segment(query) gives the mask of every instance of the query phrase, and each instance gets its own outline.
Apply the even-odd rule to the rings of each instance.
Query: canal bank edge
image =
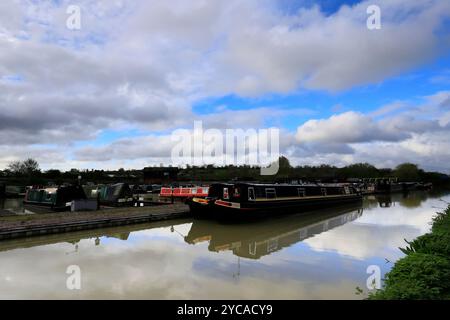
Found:
[[[190,216],[189,207],[182,203],[160,206],[156,206],[132,208],[119,208],[96,211],[54,213],[50,213],[27,216],[25,221],[23,216],[13,216],[1,217],[0,222],[0,240],[19,238],[69,232],[91,229],[117,226],[163,220],[183,218]]]
[[[438,213],[433,219],[431,232],[423,235],[408,243],[408,247],[399,249],[407,255],[397,261],[391,271],[386,274],[383,288],[369,295],[368,300],[446,300],[450,299],[450,204],[445,211]]]

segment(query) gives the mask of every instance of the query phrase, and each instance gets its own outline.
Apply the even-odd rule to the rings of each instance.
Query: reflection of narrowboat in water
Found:
[[[387,208],[394,207],[398,205],[405,207],[412,208],[419,207],[422,203],[428,199],[429,193],[422,191],[413,191],[405,193],[381,194],[365,196],[364,201],[364,208],[374,208],[378,207],[383,208]]]
[[[291,245],[354,220],[362,215],[362,208],[353,206],[351,207],[346,206],[331,210],[310,212],[306,214],[283,216],[250,224],[221,224],[203,220],[196,220],[194,221],[188,234],[185,238],[186,243],[194,244],[205,241],[209,241],[209,245],[208,249],[215,252],[227,250],[232,250],[235,255],[246,258],[257,259]]]
[[[82,187],[80,186],[59,186],[61,187],[50,188],[34,189],[30,189],[26,191],[24,202],[25,204],[30,205],[43,206],[48,207],[54,210],[69,210],[72,201],[77,200],[86,199],[86,196]]]
[[[416,185],[416,189],[419,190],[432,190],[433,188],[433,184],[431,183],[419,183]]]
[[[188,202],[192,213],[197,216],[203,216],[210,217],[212,215],[225,218],[239,218],[252,217],[261,214],[269,214],[296,213],[307,210],[322,208],[327,206],[348,204],[362,201],[362,196],[352,185],[317,185],[263,184],[237,183],[219,183],[210,185],[207,198],[194,198]]]
[[[377,201],[378,201],[380,209],[381,208],[389,208],[394,204],[392,199],[392,195],[390,194],[381,194],[376,196]]]

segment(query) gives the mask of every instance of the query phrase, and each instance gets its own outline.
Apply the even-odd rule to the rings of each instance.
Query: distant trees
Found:
[[[289,160],[284,156],[280,156],[278,161],[279,163],[279,168],[282,169],[288,169],[288,170],[292,168],[292,167]]]
[[[368,163],[357,163],[341,168],[340,171],[341,175],[348,178],[368,178],[379,177],[380,173],[380,171],[374,166]]]
[[[179,179],[187,181],[228,181],[236,179],[239,180],[269,182],[289,182],[293,180],[314,181],[320,180],[324,182],[341,181],[345,181],[351,178],[392,178],[397,177],[401,181],[415,181],[438,182],[447,183],[450,179],[446,174],[434,173],[425,172],[416,165],[409,163],[405,163],[398,166],[394,169],[386,168],[377,168],[371,164],[367,163],[357,163],[342,167],[338,167],[324,164],[316,166],[305,165],[303,166],[292,166],[288,158],[281,156],[279,159],[279,169],[277,174],[272,176],[261,176],[259,166],[240,165],[242,166],[229,165],[222,167],[215,167],[211,165],[203,166],[188,166],[186,169],[180,170]]]
[[[238,166],[234,165],[220,166],[209,165],[201,166],[189,166],[179,171],[178,180],[188,182],[194,181],[198,182],[225,181],[237,180],[244,181],[279,182],[289,182],[295,180],[331,182],[336,181],[345,181],[351,178],[383,178],[396,177],[401,181],[418,181],[431,182],[437,185],[450,185],[450,177],[446,174],[435,172],[426,172],[413,163],[406,163],[398,165],[395,169],[383,168],[378,168],[368,163],[357,163],[342,167],[324,164],[316,166],[307,165],[301,166],[293,166],[287,157],[281,156],[279,160],[279,170],[276,175],[262,176],[259,166],[242,165]],[[132,184],[143,183],[143,175],[142,170],[130,170],[122,168],[116,171],[100,170],[81,170],[74,168],[67,171],[52,169],[42,172],[37,161],[31,158],[24,161],[14,161],[9,164],[7,169],[0,173],[3,180],[8,180],[10,184],[27,185],[55,183],[56,184],[75,183],[80,175],[84,182],[102,183],[125,182]]]
[[[416,164],[408,163],[405,163],[398,165],[393,172],[395,177],[402,181],[419,181],[424,172],[423,170],[419,169],[419,168]]]
[[[8,170],[12,173],[16,175],[25,175],[30,176],[34,174],[39,173],[40,171],[39,165],[37,161],[31,158],[29,158],[24,161],[15,161],[11,162],[8,166]]]
[[[22,174],[22,162],[18,161],[14,161],[10,163],[7,168],[10,172],[17,175]]]
[[[41,174],[39,163],[35,159],[29,158],[23,161],[14,161],[9,164],[6,171],[6,176],[12,177],[16,183],[21,184],[37,184],[41,182],[40,178]]]
[[[288,178],[292,175],[292,171],[293,167],[291,166],[290,162],[286,157],[282,156],[280,156],[278,160],[279,169],[277,175],[280,178]]]

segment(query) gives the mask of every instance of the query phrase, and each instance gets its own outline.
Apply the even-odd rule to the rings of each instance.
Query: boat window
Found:
[[[276,198],[276,192],[274,188],[267,188],[265,189],[266,193],[266,198],[268,199],[272,199]]]
[[[248,190],[248,200],[252,201],[256,200],[255,196],[255,192],[253,187],[249,187]]]
[[[345,194],[350,194],[350,190],[348,186],[345,186],[344,188]]]
[[[327,189],[325,188],[321,188],[322,195],[325,196],[327,195]]]
[[[228,188],[223,188],[223,199],[229,199],[229,195]]]
[[[256,256],[256,250],[257,246],[255,241],[254,243],[250,243],[249,246],[249,254],[254,256],[255,254]]]
[[[278,248],[278,239],[276,238],[274,239],[269,239],[267,243],[267,252],[272,252],[277,250]]]
[[[297,189],[298,191],[298,196],[301,197],[305,197],[306,195],[305,189],[303,188],[299,188]]]

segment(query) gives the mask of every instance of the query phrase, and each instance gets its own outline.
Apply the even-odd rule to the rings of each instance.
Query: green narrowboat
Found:
[[[12,197],[10,198],[19,197],[24,197],[26,192],[26,187],[24,186],[18,186],[10,185],[6,185],[5,188],[5,193],[6,197]]]
[[[90,199],[100,199],[100,194],[104,188],[106,186],[102,185],[84,185],[83,188],[87,198]]]
[[[58,187],[50,188],[34,189],[30,189],[26,191],[24,203],[30,205],[45,206],[57,211],[69,210],[73,200],[77,200],[86,199],[86,196],[82,187],[80,186],[62,186]]]
[[[2,182],[0,182],[0,198],[4,198],[6,195],[6,185]]]
[[[132,205],[134,202],[133,191],[127,183],[115,183],[117,184],[105,185],[87,185],[83,186],[84,191],[88,199],[98,199],[99,203],[104,206],[125,206]]]

